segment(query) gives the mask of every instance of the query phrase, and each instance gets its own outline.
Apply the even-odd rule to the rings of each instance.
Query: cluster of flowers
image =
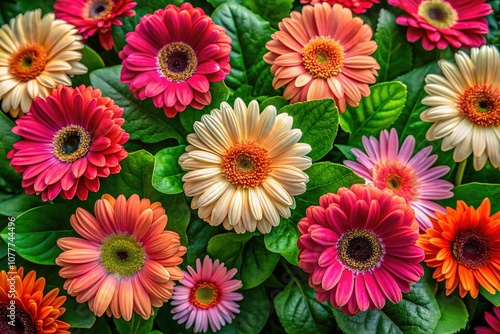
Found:
[[[422,261],[435,270],[433,278],[446,282],[447,295],[458,288],[461,296],[478,297],[479,285],[492,294],[500,289],[500,212],[492,215],[488,198],[476,209],[459,200],[456,209],[442,207],[433,201],[452,197],[452,184],[440,178],[449,173],[449,166],[433,166],[437,159],[428,147],[414,154],[415,139],[409,135],[400,147],[396,129],[382,131],[378,139],[363,137],[364,151],[352,149],[357,161],[343,162],[367,181],[323,196],[299,223],[299,266],[310,275],[309,282],[320,302],[326,301],[350,315],[369,309],[383,308],[387,300],[395,304],[423,274]],[[22,185],[27,193],[40,195],[43,202],[60,198],[87,200],[89,192],[99,191],[99,179],[119,172],[129,135],[122,128],[124,111],[96,88],[81,86],[72,89],[69,76],[88,72],[81,60],[82,41],[97,33],[104,50],[114,47],[110,26],[121,23],[118,17],[134,15],[134,3],[129,0],[107,1],[57,0],[54,13],[42,16],[39,10],[21,14],[0,29],[0,95],[2,109],[18,119],[12,131],[21,138],[7,155],[16,172],[22,173]],[[174,319],[197,331],[218,330],[239,312],[241,281],[233,278],[237,271],[206,257],[185,273],[178,268],[186,251],[177,233],[166,230],[167,217],[161,204],[135,195],[113,197],[106,194],[94,204],[94,214],[80,208],[71,217],[71,225],[81,238],[59,238],[58,245],[63,251],[55,261],[65,282],[64,289],[99,316],[104,314],[129,320],[134,312],[147,320],[153,313],[153,309],[172,299]],[[267,233],[295,208],[295,197],[307,191],[310,145],[299,142],[303,132],[292,128],[293,118],[270,105],[260,112],[258,103],[236,99],[234,107],[225,102],[195,123],[184,154],[178,160],[185,173],[183,189],[201,218],[213,226],[222,224],[229,231]],[[500,60],[497,48],[484,45],[488,26],[484,18],[492,9],[483,1],[389,0],[389,4],[406,12],[396,22],[407,27],[408,41],[422,40],[423,49],[472,48],[470,54],[461,50],[455,55],[456,65],[443,59],[438,63],[444,75],[428,74],[422,103],[430,107],[421,114],[421,120],[434,123],[427,132],[427,140],[442,139],[442,150],[454,149],[453,158],[458,163],[473,155],[475,170],[482,169],[488,159],[495,168],[500,168]],[[348,106],[356,107],[363,96],[368,96],[379,66],[371,54],[377,49],[370,27],[352,13],[364,13],[375,1],[359,0],[332,1],[300,1],[309,4],[283,20],[266,46],[269,52],[263,57],[274,76],[273,87],[284,88],[283,96],[292,103],[330,97],[342,114]],[[172,5],[142,17],[135,30],[126,35],[127,44],[119,54],[122,61],[121,79],[139,100],[150,99],[171,118],[188,108],[202,109],[211,103],[210,83],[222,81],[230,71],[231,38],[201,10],[186,2],[179,7]],[[66,311],[56,289],[43,296],[44,279],[19,269],[16,279],[16,302],[26,323],[46,332],[67,333],[69,325],[57,319]],[[0,272],[0,313],[5,312],[2,302],[7,301],[7,273]],[[499,311],[495,310],[496,317],[487,314],[488,322],[499,330]]]

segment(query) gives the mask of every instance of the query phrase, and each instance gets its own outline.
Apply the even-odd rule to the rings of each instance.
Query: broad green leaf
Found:
[[[335,143],[335,147],[337,147],[342,154],[349,160],[356,161],[356,159],[355,155],[351,151],[353,147],[348,145],[336,144]]]
[[[92,334],[96,333],[103,334],[112,334],[112,331],[110,326],[106,320],[110,318],[104,317],[97,317],[95,320],[94,324],[89,328],[80,328],[71,330],[72,333],[77,334]],[[71,311],[67,309],[63,317],[65,317],[67,313]],[[81,305],[87,305],[85,304],[78,304]],[[71,328],[75,328],[72,325]]]
[[[209,241],[213,236],[224,230],[221,226],[216,227],[212,226],[208,223],[198,218],[190,223],[187,228],[187,234],[189,242],[189,246],[185,258],[186,259],[185,264],[194,267],[196,259],[199,258],[201,261],[207,253],[206,249]]]
[[[362,136],[379,135],[381,130],[389,128],[399,116],[405,104],[406,98],[406,87],[400,82],[392,81],[394,82],[385,82],[374,85],[370,87],[371,93],[368,97],[363,97],[360,102],[358,107],[348,107],[346,112],[341,114],[341,118],[347,125],[350,133],[349,140],[349,145],[356,146],[361,146],[361,140]]]
[[[148,320],[144,320],[141,316],[134,312],[131,319],[127,321],[122,318],[116,319],[118,318],[113,318],[113,321],[119,334],[146,334],[152,331],[155,317],[158,313],[155,307],[155,313]]]
[[[12,0],[5,0],[1,2],[0,3],[0,26],[4,24],[8,24],[9,23],[11,18],[13,18],[19,14],[20,12],[19,6],[19,2]]]
[[[165,211],[168,218],[166,229],[178,233],[180,237],[180,241],[183,246],[188,246],[188,242],[186,230],[188,225],[190,221],[191,215],[190,209],[186,203],[185,198],[183,194],[177,194],[179,195],[169,196],[162,200]]]
[[[162,332],[167,334],[172,333],[190,333],[186,328],[186,323],[180,324],[175,320],[172,319],[174,315],[170,312],[173,308],[170,302],[166,302],[158,311],[158,315],[156,317],[154,322],[156,326],[155,327],[159,328]]]
[[[267,322],[269,316],[270,306],[269,298],[264,287],[261,285],[249,290],[237,291],[243,294],[243,301],[236,302],[240,305],[240,312],[232,323],[236,322],[238,334],[259,334]]]
[[[290,103],[282,97],[280,96],[273,96],[262,101],[260,105],[260,111],[264,110],[267,106],[272,105],[276,108],[279,113],[281,109],[282,108]]]
[[[251,239],[253,235],[249,233],[242,234],[230,233],[216,235],[209,240],[207,248],[208,253],[212,259],[218,259],[222,262],[224,262],[227,268],[240,268],[244,255],[243,251],[246,243]],[[240,272],[238,274],[239,277]]]
[[[245,245],[243,253],[242,262],[239,271],[241,279],[243,283],[243,289],[250,289],[259,285],[271,276],[272,273],[280,258],[280,254],[273,253],[266,249],[264,242],[262,237],[255,237],[248,241]]]
[[[473,182],[475,183],[469,183],[458,186],[452,189],[454,196],[449,199],[439,201],[440,204],[444,206],[449,206],[456,209],[457,200],[463,200],[468,206],[472,206],[477,209],[485,198],[489,198],[491,205],[491,212],[494,213],[500,211],[500,184],[479,183]]]
[[[17,216],[26,211],[35,207],[40,206],[46,204],[41,200],[40,196],[33,195],[29,195],[23,192],[22,192],[4,201],[0,201],[0,215],[9,216]]]
[[[440,309],[441,317],[435,330],[434,334],[443,334],[454,333],[465,327],[469,316],[465,303],[455,293],[447,297],[443,289],[441,293],[436,296],[437,301]]]
[[[96,70],[90,73],[90,80],[94,88],[100,88],[104,95],[112,98],[116,104],[124,109],[124,115],[125,121],[122,128],[129,133],[131,139],[138,139],[145,143],[155,143],[169,138],[173,138],[180,142],[185,141],[184,134],[177,118],[169,119],[165,116],[163,110],[156,108],[153,104],[151,99],[147,99],[143,101],[136,99],[133,94],[129,91],[128,86],[120,82],[120,77],[121,65],[114,66]]]
[[[89,86],[90,84],[90,73],[95,70],[106,67],[105,66],[104,62],[97,52],[95,51],[86,44],[82,50],[80,50],[82,57],[81,62],[87,67],[88,71],[86,74],[75,76],[71,79],[73,88],[79,86],[82,84]]]
[[[18,0],[19,2],[19,6],[22,13],[23,13],[30,10],[34,10],[40,8],[42,11],[42,15],[53,11],[55,0]]]
[[[4,190],[7,192],[13,192],[21,187],[21,174],[15,172],[13,167],[9,166],[10,160],[6,158],[7,153],[12,149],[13,144],[21,139],[21,137],[13,133],[12,134],[12,129],[15,124],[2,112],[0,110],[0,158],[0,178],[4,180],[4,182],[0,182],[0,191]]]
[[[480,287],[480,291],[481,295],[494,305],[496,307],[500,307],[500,292],[495,292],[497,293],[493,294],[490,293],[481,286]]]
[[[334,326],[334,320],[331,316],[330,309],[325,303],[319,303],[316,299],[314,290],[304,283],[299,285],[294,279],[286,287],[286,288],[275,297],[274,302],[275,309],[281,323],[288,334],[312,334],[331,333],[331,330]]]
[[[395,15],[385,9],[382,9],[379,16],[377,28],[374,39],[378,47],[373,56],[377,61],[381,67],[378,73],[377,82],[384,82],[394,79],[395,77],[412,69],[412,52],[411,47],[406,38],[405,33],[398,25],[395,20]]]
[[[293,117],[293,127],[301,130],[303,135],[299,141],[310,144],[312,149],[308,156],[314,161],[318,160],[323,157],[331,150],[337,133],[338,125],[338,112],[332,99],[323,99],[311,101],[295,103],[284,107],[280,109],[280,113],[286,113]]]
[[[153,187],[160,192],[167,194],[175,194],[183,192],[183,186],[182,177],[185,172],[182,169],[178,162],[179,158],[185,151],[185,145],[182,145],[174,147],[168,147],[158,152],[155,156],[155,160],[152,181]]]
[[[267,249],[273,252],[278,253],[284,257],[288,262],[294,265],[298,266],[298,258],[299,250],[297,246],[297,241],[300,235],[297,226],[298,223],[303,216],[296,211],[298,210],[292,210],[292,215],[289,219],[281,218],[280,224],[272,229],[264,238],[265,244]]]

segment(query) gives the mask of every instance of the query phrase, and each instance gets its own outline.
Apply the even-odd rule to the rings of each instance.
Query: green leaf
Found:
[[[107,321],[110,318],[104,317],[97,317],[95,320],[94,324],[89,328],[80,328],[77,330],[72,330],[71,332],[75,334],[92,334],[96,333],[103,334],[113,334],[111,330],[111,328]],[[67,313],[72,311],[67,309],[63,317],[66,316]],[[81,305],[87,305],[85,304],[78,304]],[[72,329],[75,326],[71,326]],[[95,314],[94,317],[95,319]]]
[[[441,317],[435,330],[434,334],[443,334],[454,333],[465,327],[469,316],[467,309],[464,302],[455,293],[447,297],[443,290],[442,293],[438,294],[436,297],[440,309]]]
[[[20,11],[23,13],[30,10],[34,10],[38,8],[42,9],[42,15],[53,11],[55,0],[17,0],[19,1]]]
[[[158,313],[155,307],[155,313],[148,320],[144,320],[141,316],[133,312],[132,318],[128,321],[126,321],[122,318],[116,319],[118,318],[113,318],[113,321],[116,326],[117,331],[121,334],[146,334],[152,331],[153,326],[155,317]]]
[[[275,309],[280,321],[287,333],[294,334],[313,334],[330,333],[334,325],[334,321],[331,315],[329,307],[326,304],[318,302],[315,297],[315,291],[306,284],[299,284],[293,280],[287,285],[285,289],[276,296],[274,300]]]
[[[356,146],[361,146],[361,140],[362,136],[378,135],[382,129],[386,129],[391,126],[401,113],[405,104],[406,98],[406,86],[399,82],[394,81],[392,82],[386,82],[377,84],[370,87],[371,93],[368,97],[362,98],[358,107],[348,107],[346,112],[341,115],[341,120],[346,123],[350,131],[344,130],[350,132],[349,141],[349,145]]]
[[[83,49],[79,51],[82,53],[82,58],[81,62],[87,67],[88,71],[86,74],[75,76],[71,79],[73,88],[79,86],[84,83],[86,86],[90,86],[90,73],[95,70],[106,67],[105,66],[104,62],[97,52],[88,46],[86,44]]]
[[[496,307],[500,307],[500,294],[498,291],[494,294],[492,294],[490,293],[481,286],[480,287],[480,292],[483,297],[484,297]]]
[[[374,36],[374,39],[378,47],[373,56],[377,61],[381,67],[378,73],[377,82],[384,82],[394,79],[395,77],[412,69],[412,52],[411,47],[406,38],[404,30],[400,29],[395,20],[395,15],[385,9],[381,9],[376,32]]]
[[[250,289],[259,285],[270,277],[274,269],[280,258],[280,254],[273,253],[266,249],[264,242],[262,237],[254,237],[245,244],[243,254],[244,254],[240,268],[239,267],[240,278],[243,284],[243,289]]]
[[[5,181],[4,185],[0,184],[0,191],[3,187],[7,192],[13,192],[19,188],[21,183],[21,174],[15,172],[13,167],[9,165],[10,160],[5,158],[7,154],[12,148],[13,144],[21,139],[21,137],[13,133],[12,134],[12,129],[15,124],[2,112],[0,112],[0,155],[3,159],[0,159],[0,174],[1,178]]]
[[[187,232],[186,231],[191,217],[191,213],[189,208],[186,203],[185,198],[183,194],[177,194],[179,195],[165,197],[167,199],[162,200],[168,219],[166,229],[173,231],[179,234],[180,238],[181,244],[187,246],[188,244]]]
[[[468,206],[472,206],[477,209],[485,198],[489,198],[491,205],[491,212],[494,213],[500,211],[500,184],[479,183],[473,182],[474,183],[463,184],[452,189],[454,196],[449,199],[439,201],[440,205],[456,208],[457,200],[463,200]]]
[[[158,152],[155,156],[155,161],[152,180],[153,186],[156,190],[166,194],[175,194],[183,192],[183,186],[182,177],[185,172],[182,169],[178,162],[179,158],[185,151],[185,145],[182,145],[174,147],[168,147]]]
[[[220,232],[221,227],[216,227],[212,226],[206,222],[198,218],[193,220],[187,227],[187,234],[189,242],[189,246],[185,258],[186,259],[185,264],[194,267],[197,258],[202,259],[207,253],[206,248],[210,239],[215,235]]]
[[[17,1],[10,0],[5,0],[1,2],[0,3],[0,26],[4,24],[8,24],[9,23],[11,18],[13,18],[19,14],[20,13],[19,4]]]
[[[237,325],[238,334],[257,334],[261,332],[266,323],[269,316],[270,306],[269,298],[264,287],[262,285],[249,290],[237,291],[243,294],[243,300],[236,303],[240,304],[240,313],[236,317],[235,321]]]
[[[138,139],[145,143],[155,143],[169,138],[173,138],[180,142],[185,140],[183,133],[178,131],[182,128],[179,123],[178,118],[168,119],[162,110],[155,107],[150,98],[140,102],[129,90],[127,85],[121,83],[120,78],[121,65],[114,66],[96,70],[90,73],[90,80],[94,88],[100,88],[104,95],[112,98],[117,105],[125,109],[123,116],[126,120],[122,127],[126,131],[130,134],[130,139]]]
[[[281,108],[288,105],[290,103],[282,97],[280,96],[273,96],[262,101],[260,105],[260,111],[264,110],[267,106],[272,105],[277,109],[278,113],[280,112]]]
[[[311,101],[295,103],[281,108],[280,113],[286,113],[293,117],[293,127],[301,130],[303,134],[300,142],[304,142],[310,144],[312,149],[308,156],[314,161],[318,160],[323,157],[331,150],[337,133],[338,125],[338,112],[332,99],[324,99]]]
[[[253,235],[249,233],[242,234],[230,233],[226,233],[222,234],[216,235],[209,240],[207,248],[208,254],[214,259],[218,259],[225,264],[228,269],[235,268],[239,268],[241,264],[243,256],[243,250],[247,242],[251,239]]]
[[[26,211],[32,208],[46,204],[41,200],[40,196],[33,195],[29,195],[23,192],[16,195],[4,201],[0,201],[0,215],[9,216],[17,216]]]

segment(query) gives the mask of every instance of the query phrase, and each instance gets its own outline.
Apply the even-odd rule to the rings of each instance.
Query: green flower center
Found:
[[[343,265],[355,272],[364,272],[373,269],[379,265],[385,253],[383,245],[377,236],[368,230],[362,229],[356,229],[345,232],[339,239],[337,244],[338,256]]]
[[[431,0],[427,1],[423,1],[419,6],[418,9],[418,14],[422,17],[431,25],[438,28],[445,29],[449,28],[456,24],[458,19],[458,15],[454,8],[447,2],[442,0]]]
[[[109,273],[115,273],[123,277],[127,277],[132,275],[139,271],[142,268],[145,261],[145,253],[141,243],[139,242],[133,237],[126,235],[114,235],[105,239],[100,248],[101,252],[101,262]]]

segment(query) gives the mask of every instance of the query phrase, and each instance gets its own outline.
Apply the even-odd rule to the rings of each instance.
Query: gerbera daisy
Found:
[[[154,105],[158,108],[163,108],[167,117],[173,117],[179,112],[183,112],[188,105],[198,110],[211,103],[211,97],[209,83],[222,81],[230,71],[229,56],[231,49],[231,39],[226,33],[224,28],[214,23],[210,17],[205,14],[201,8],[195,8],[189,3],[183,3],[180,8],[170,4],[164,9],[157,10],[154,14],[148,14],[142,17],[134,32],[128,32],[126,38],[127,44],[119,54],[123,65],[120,78],[123,83],[129,84],[129,88],[138,99],[152,98]]]
[[[243,299],[242,293],[234,292],[242,287],[242,281],[233,278],[238,269],[227,270],[223,263],[219,263],[219,260],[212,261],[208,255],[204,259],[202,264],[199,258],[196,261],[196,271],[188,265],[188,272],[183,272],[184,278],[179,281],[180,285],[175,286],[171,303],[174,307],[171,312],[174,313],[173,320],[178,320],[179,325],[186,322],[186,330],[194,325],[194,332],[207,332],[209,324],[213,333],[219,330],[226,324],[231,323],[236,314],[240,312],[239,306],[236,302]]]
[[[489,199],[485,198],[477,210],[462,201],[458,201],[456,210],[447,206],[446,213],[437,213],[437,219],[432,219],[433,227],[428,229],[421,236],[417,244],[423,248],[425,255],[425,261],[428,266],[435,269],[433,276],[439,282],[445,280],[446,294],[451,294],[458,287],[462,299],[469,292],[474,299],[478,296],[479,285],[494,295],[500,288],[500,270],[497,264],[500,258],[500,212],[490,216],[491,207]]]
[[[476,334],[496,334],[500,333],[500,307],[494,307],[493,310],[494,314],[488,313],[490,312],[485,312],[485,316],[484,316],[486,321],[490,327],[478,327],[474,328]]]
[[[325,98],[333,98],[340,112],[346,111],[346,104],[350,106],[357,106],[362,97],[370,94],[369,84],[375,83],[377,71],[380,67],[375,59],[370,56],[377,48],[377,44],[372,39],[372,29],[358,17],[353,17],[351,10],[344,8],[340,4],[336,4],[332,7],[327,2],[311,6],[303,6],[302,14],[295,11],[291,13],[291,18],[286,18],[278,24],[280,30],[272,34],[272,39],[266,43],[266,48],[270,51],[264,55],[264,61],[271,65],[271,72],[275,75],[272,86],[276,89],[286,85],[283,97],[293,103],[303,101]]]
[[[429,146],[416,153],[412,158],[416,141],[412,135],[408,136],[400,147],[396,130],[392,128],[390,132],[383,130],[380,134],[380,142],[371,135],[369,139],[363,135],[362,141],[366,153],[358,149],[352,149],[352,153],[356,156],[357,162],[345,160],[344,164],[352,169],[368,183],[382,189],[391,189],[395,194],[404,198],[415,211],[416,218],[422,231],[431,226],[430,217],[436,217],[434,212],[445,212],[444,208],[432,200],[451,198],[454,194],[449,190],[453,189],[453,184],[440,178],[449,172],[450,168],[446,166],[440,166],[430,167],[436,162],[438,155],[430,155],[433,147]]]
[[[71,325],[58,319],[65,313],[66,309],[62,306],[66,300],[66,296],[58,296],[59,292],[58,288],[53,289],[44,295],[45,282],[45,278],[40,277],[36,280],[36,271],[31,271],[24,277],[24,270],[21,266],[18,270],[12,268],[10,272],[0,271],[0,333],[6,334],[15,333],[60,334],[70,334],[69,329]]]
[[[298,227],[301,234],[298,241],[299,253],[299,267],[310,274],[309,283],[316,291],[316,298],[321,302],[330,301],[333,306],[350,315],[369,309],[380,309],[386,304],[386,298],[394,304],[402,300],[402,292],[410,291],[410,283],[417,282],[424,272],[419,262],[423,260],[424,256],[422,249],[415,244],[419,236],[419,229],[413,211],[403,198],[388,190],[381,190],[369,185],[354,184],[350,189],[340,188],[336,194],[327,194],[320,197],[318,206],[311,206],[306,211],[306,217],[299,222]]]
[[[54,13],[56,18],[64,20],[72,24],[78,29],[78,33],[82,35],[85,40],[97,33],[100,43],[105,50],[111,50],[114,45],[111,28],[113,24],[119,26],[123,24],[120,20],[120,17],[132,16],[136,13],[132,10],[137,4],[131,0],[56,0],[54,4]]]
[[[453,159],[457,162],[463,161],[472,153],[474,157],[474,168],[478,170],[482,169],[488,159],[495,168],[500,168],[500,62],[498,50],[493,46],[483,46],[479,48],[472,48],[470,56],[462,50],[455,54],[456,65],[443,59],[438,62],[444,76],[430,74],[425,77],[426,84],[424,88],[428,95],[422,99],[422,103],[431,107],[423,112],[420,117],[423,121],[434,122],[427,132],[426,140],[434,140],[443,138],[441,146],[443,152],[454,148]]]
[[[341,4],[343,7],[348,8],[355,13],[358,14],[364,13],[368,9],[372,7],[374,2],[375,3],[379,4],[379,0],[300,0],[300,4],[307,4],[314,5],[320,3],[326,2],[332,6],[337,3]]]
[[[408,26],[407,35],[408,41],[415,42],[422,38],[422,45],[424,49],[431,50],[435,48],[444,49],[450,45],[454,48],[464,48],[477,47],[483,45],[486,41],[483,35],[488,33],[488,24],[485,18],[488,14],[492,13],[492,9],[490,5],[485,3],[486,0],[478,0],[474,1],[466,0],[455,0],[451,1],[441,0],[388,0],[389,4],[404,10],[408,14],[397,17],[396,22],[403,26]]]
[[[12,132],[24,138],[14,144],[13,148],[7,155],[15,171],[22,174],[22,185],[27,194],[40,194],[43,201],[52,200],[60,194],[63,199],[72,199],[75,195],[82,200],[87,199],[88,191],[96,192],[100,185],[99,178],[118,173],[121,167],[118,163],[128,155],[122,145],[129,139],[129,135],[120,126],[125,122],[122,117],[123,109],[117,106],[110,98],[101,96],[101,90],[82,85],[76,88],[59,86],[45,99],[37,98],[32,104],[30,113],[17,120]]]
[[[8,112],[14,117],[18,117],[21,111],[27,113],[33,100],[38,96],[44,98],[50,94],[50,90],[60,84],[71,86],[71,81],[68,76],[87,73],[87,68],[78,61],[83,57],[80,51],[84,46],[80,41],[82,37],[78,35],[75,27],[63,21],[55,19],[52,13],[41,16],[41,10],[37,9],[18,16],[10,20],[10,25],[4,24],[0,29],[0,98],[2,102],[1,107],[4,112]]]
[[[298,142],[303,133],[298,129],[292,129],[293,119],[285,113],[277,115],[275,106],[268,106],[260,114],[258,103],[254,100],[247,107],[241,99],[237,98],[234,109],[224,101],[219,109],[214,109],[194,124],[195,133],[188,135],[187,139],[190,144],[179,160],[181,168],[189,172],[183,176],[185,195],[193,197],[191,207],[198,210],[198,216],[214,226],[221,224],[228,230],[235,229],[236,233],[253,232],[256,228],[263,233],[268,233],[272,227],[279,224],[281,216],[286,218],[290,217],[290,209],[295,207],[294,197],[305,192],[308,176],[303,171],[311,166],[311,159],[305,155],[311,151],[310,145]]]
[[[149,199],[141,199],[135,194],[126,199],[122,194],[117,199],[105,193],[94,205],[95,216],[80,207],[70,218],[71,226],[84,238],[65,237],[58,240],[57,244],[63,251],[56,260],[56,264],[63,267],[59,272],[60,276],[67,279],[63,287],[80,303],[88,302],[89,308],[99,317],[105,312],[110,316],[130,320],[134,311],[146,320],[153,314],[153,306],[158,307],[171,298],[174,282],[184,276],[177,266],[182,263],[182,257],[186,252],[186,247],[180,245],[180,238],[177,233],[165,230],[167,218],[160,202],[150,203]]]

